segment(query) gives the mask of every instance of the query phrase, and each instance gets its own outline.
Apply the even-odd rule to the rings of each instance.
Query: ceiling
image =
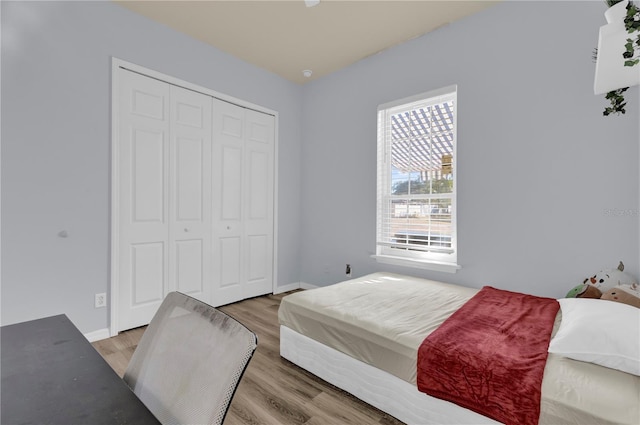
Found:
[[[497,1],[443,1],[421,0],[406,1],[352,0],[323,0],[315,7],[306,7],[304,0],[215,0],[201,1],[113,0],[124,7],[193,37],[241,59],[279,75],[293,82],[302,84],[328,74],[388,48],[424,34],[497,3]],[[303,76],[303,70],[312,70],[311,78]]]

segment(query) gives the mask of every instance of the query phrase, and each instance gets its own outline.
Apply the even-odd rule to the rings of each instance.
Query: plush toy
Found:
[[[630,305],[635,307],[640,308],[640,289],[636,283],[632,285],[620,285],[608,290],[602,294],[601,299],[613,301],[622,303]]]
[[[603,270],[591,277],[584,280],[583,284],[591,285],[598,289],[603,293],[619,285],[632,285],[637,283],[633,277],[626,273],[624,273],[624,265],[621,260],[618,268],[613,270]]]
[[[640,308],[640,286],[633,277],[624,272],[624,265],[621,261],[617,269],[613,270],[603,270],[589,278],[585,279],[583,283],[571,289],[566,296],[568,298],[590,298],[607,300],[626,304]]]
[[[596,287],[594,285],[583,283],[573,288],[567,293],[566,298],[592,298],[597,299],[602,296],[602,292]]]

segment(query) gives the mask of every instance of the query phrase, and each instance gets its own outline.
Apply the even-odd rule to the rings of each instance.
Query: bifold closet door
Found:
[[[119,76],[118,149],[119,222],[118,237],[118,331],[148,324],[167,293],[174,290],[179,290],[207,302],[211,301],[211,167],[211,98],[203,95],[122,69]]]
[[[273,285],[274,161],[274,116],[258,112],[214,99],[213,104],[213,238],[213,305],[222,305],[248,298],[271,293]]]
[[[170,167],[169,210],[169,291],[179,291],[207,303],[211,303],[211,261],[212,223],[211,207],[212,203],[211,151],[212,121],[211,123],[212,97],[171,85]]]

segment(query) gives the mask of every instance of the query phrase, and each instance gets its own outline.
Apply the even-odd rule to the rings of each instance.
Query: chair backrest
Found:
[[[143,335],[124,374],[124,380],[162,424],[221,424],[225,416],[240,380],[257,346],[257,336],[233,318],[207,304],[178,292],[168,294]]]

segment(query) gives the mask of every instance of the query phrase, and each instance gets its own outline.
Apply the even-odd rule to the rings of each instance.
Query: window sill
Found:
[[[424,269],[449,273],[455,273],[463,267],[455,263],[421,260],[403,257],[384,255],[372,255],[371,257],[380,263],[409,267]]]

